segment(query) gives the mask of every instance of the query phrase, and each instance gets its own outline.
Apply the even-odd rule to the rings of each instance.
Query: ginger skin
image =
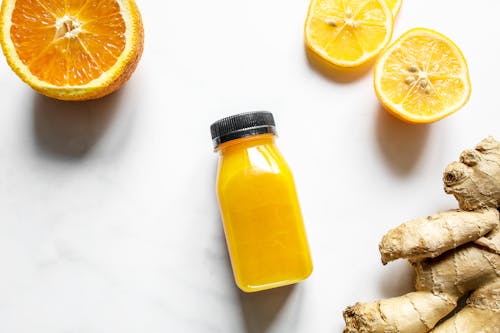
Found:
[[[472,291],[491,283],[498,279],[500,275],[500,256],[474,244],[468,244],[459,248],[447,252],[441,256],[430,260],[425,260],[414,264],[416,274],[415,289],[421,291],[430,291],[438,295],[449,295],[457,297],[461,297],[468,292]]]
[[[468,210],[474,210],[485,207],[500,207],[500,142],[496,141],[493,137],[489,137],[478,144],[475,150],[467,150],[462,153],[460,157],[460,162],[452,162],[446,169],[443,176],[444,188],[446,193],[454,195],[458,202],[461,209]]]
[[[447,333],[451,332],[470,333],[498,333],[500,329],[500,281],[498,278],[495,282],[490,284],[485,287],[478,289],[468,298],[466,307],[460,311],[454,316],[444,322],[432,331],[432,333]]]
[[[500,143],[491,137],[484,140],[473,150],[463,151],[459,162],[454,162],[447,167],[443,177],[446,193],[453,194],[459,203],[461,210],[449,211],[405,223],[387,233],[383,238],[379,247],[383,264],[400,258],[409,259],[416,272],[415,287],[417,291],[402,296],[369,303],[358,303],[347,308],[343,313],[346,324],[345,333],[492,333],[500,333],[500,224],[499,220],[500,194]],[[441,324],[435,327],[443,318],[456,308],[457,301],[472,291],[474,292],[468,297],[466,306]]]

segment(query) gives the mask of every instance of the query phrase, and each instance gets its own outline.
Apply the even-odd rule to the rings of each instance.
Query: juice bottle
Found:
[[[273,114],[267,112],[251,112],[233,116],[219,120],[210,127],[215,150],[220,154],[217,181],[217,193],[226,239],[236,283],[244,292],[254,292],[296,283],[307,278],[312,273],[312,262],[294,182],[292,174],[285,160],[275,144],[276,130]]]

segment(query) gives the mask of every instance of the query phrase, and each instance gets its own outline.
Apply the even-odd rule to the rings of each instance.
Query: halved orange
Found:
[[[60,100],[85,100],[98,98],[116,91],[128,80],[135,69],[143,51],[143,27],[140,13],[133,0],[3,0],[0,19],[0,38],[3,51],[11,68],[24,81],[40,93]]]
[[[471,94],[471,87],[467,63],[460,49],[447,37],[435,31],[424,28],[415,28],[405,33],[381,54],[375,66],[374,84],[376,93],[381,102],[390,113],[403,120],[413,123],[430,123],[441,119],[455,112],[466,104]]]
[[[393,29],[393,16],[386,3],[382,0],[311,0],[310,6],[305,25],[305,40],[308,48],[332,65],[345,68],[360,66],[375,57],[390,41]]]

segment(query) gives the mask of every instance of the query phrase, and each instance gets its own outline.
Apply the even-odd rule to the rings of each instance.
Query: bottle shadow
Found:
[[[375,62],[375,60],[368,61],[367,63],[362,65],[358,67],[350,68],[345,68],[337,67],[329,63],[323,59],[319,56],[306,45],[304,47],[308,64],[315,71],[319,73],[324,77],[331,81],[344,84],[353,82],[358,80],[362,78],[368,74],[371,70]]]
[[[97,100],[78,102],[71,102],[55,100],[42,95],[36,94],[33,103],[33,118],[34,138],[35,144],[39,151],[43,154],[63,159],[77,160],[83,158],[89,153],[106,131],[116,114],[120,104],[120,100],[123,93],[123,89],[113,94]]]
[[[382,154],[389,165],[395,173],[400,176],[405,176],[411,173],[411,172],[418,162],[426,146],[431,129],[431,125],[419,124],[412,124],[404,122],[392,116],[380,105],[377,111],[376,130],[376,137],[378,146]]]
[[[233,283],[235,292],[239,302],[242,315],[244,321],[245,333],[264,333],[268,331],[279,315],[291,296],[297,288],[295,284],[278,288],[252,293],[245,293],[238,288],[234,281],[233,271],[229,255],[226,244],[225,254],[227,266],[228,279]],[[225,239],[222,229],[220,238]]]
[[[263,333],[267,332],[283,308],[294,291],[296,287],[295,285],[292,285],[283,287],[254,293],[245,293],[240,290],[240,300],[243,316],[245,321],[246,333]]]

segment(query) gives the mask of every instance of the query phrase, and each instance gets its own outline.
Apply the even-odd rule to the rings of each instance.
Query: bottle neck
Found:
[[[264,145],[274,144],[276,135],[272,134],[261,134],[232,140],[221,144],[214,150],[223,154],[232,151],[240,149],[245,149],[257,146]]]

